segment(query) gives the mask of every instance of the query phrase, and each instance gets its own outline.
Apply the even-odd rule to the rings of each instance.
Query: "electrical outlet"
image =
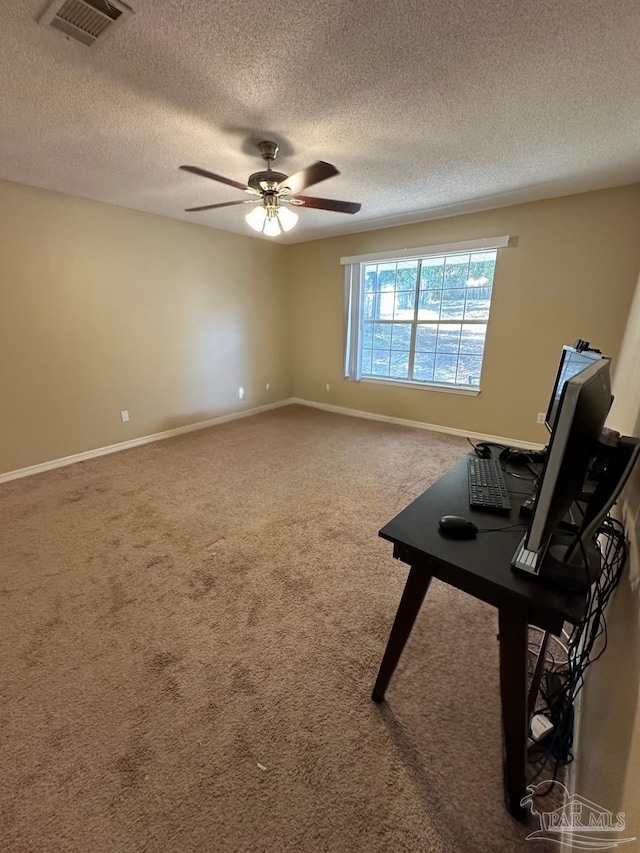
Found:
[[[546,413],[544,412],[539,412],[537,415],[537,419],[536,419],[538,424],[543,424],[545,423]]]
[[[121,413],[121,419],[123,423],[129,422],[130,420],[129,411],[127,410],[122,410]]]
[[[330,390],[330,385],[328,382],[326,385],[326,390],[329,394]]]
[[[238,395],[240,400],[243,400],[245,395],[245,391],[243,387],[239,387]]]
[[[265,386],[266,391],[269,391],[270,389],[270,384],[268,381]]]

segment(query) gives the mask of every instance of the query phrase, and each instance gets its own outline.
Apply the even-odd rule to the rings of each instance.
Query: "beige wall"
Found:
[[[285,246],[0,181],[0,473],[286,398],[290,395],[400,417],[525,440],[544,441],[546,432],[534,423],[536,412],[545,409],[561,344],[584,336],[617,356],[640,261],[640,185],[290,246]],[[343,274],[340,256],[507,234],[516,245],[500,252],[480,397],[470,397],[426,390],[343,380]],[[131,411],[130,424],[119,422],[122,408]],[[245,401],[238,401],[238,386],[246,388]]]
[[[629,563],[607,613],[609,643],[604,657],[588,672],[583,693],[581,721],[577,746],[576,791],[615,812],[624,811],[626,815],[627,835],[640,838],[640,506],[640,467],[636,467],[634,475],[625,492],[620,509],[629,539],[630,555]],[[614,390],[616,397],[608,423],[625,434],[640,436],[640,383],[638,373],[640,362],[640,285],[639,281],[620,355]]]
[[[287,297],[284,276],[284,246],[0,181],[0,473],[285,398],[290,395]],[[131,423],[121,424],[120,410],[130,410]],[[248,392],[242,404],[237,397],[240,385]]]
[[[287,251],[292,344],[293,391],[297,397],[383,414],[523,440],[544,442],[547,432],[535,422],[537,412],[546,410],[561,346],[580,337],[590,340],[610,355],[617,356],[640,263],[640,184],[626,187],[505,208],[497,210],[293,245]],[[510,234],[517,246],[499,251],[480,396],[472,397],[422,389],[392,387],[370,382],[354,383],[343,379],[343,273],[339,257],[502,235]]]

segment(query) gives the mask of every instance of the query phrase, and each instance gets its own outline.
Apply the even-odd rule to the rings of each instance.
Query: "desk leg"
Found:
[[[387,644],[372,694],[372,700],[379,703],[384,701],[386,690],[405,646],[429,586],[432,575],[425,569],[412,566],[409,573]]]
[[[522,819],[525,814],[520,802],[526,793],[526,758],[528,727],[528,705],[527,686],[528,664],[528,622],[526,606],[512,601],[499,608],[500,685],[502,706],[503,742],[503,762],[505,797],[507,808],[514,817]]]

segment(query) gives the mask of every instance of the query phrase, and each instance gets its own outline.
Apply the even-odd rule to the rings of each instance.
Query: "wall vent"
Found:
[[[46,7],[38,21],[42,25],[52,29],[68,38],[73,39],[87,46],[93,45],[96,41],[101,40],[126,20],[134,12],[127,6],[118,0],[53,0]]]

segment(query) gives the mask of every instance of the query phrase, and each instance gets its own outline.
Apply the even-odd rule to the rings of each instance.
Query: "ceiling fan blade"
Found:
[[[278,189],[289,188],[291,195],[295,195],[311,185],[318,183],[336,175],[340,174],[336,167],[323,161],[318,161],[309,167],[296,173],[280,183]]]
[[[185,212],[196,212],[209,210],[231,206],[254,203],[252,201],[244,200],[238,200],[229,202],[210,205],[201,206],[185,209]]]
[[[251,191],[248,186],[232,179],[227,178],[197,167],[188,165],[181,165],[179,168],[190,173],[210,179],[233,187],[245,191]]]
[[[332,211],[350,214],[356,214],[361,208],[361,204],[357,203],[328,199],[298,195],[293,198],[284,200],[289,200],[293,203],[299,201],[303,202],[305,207]]]

